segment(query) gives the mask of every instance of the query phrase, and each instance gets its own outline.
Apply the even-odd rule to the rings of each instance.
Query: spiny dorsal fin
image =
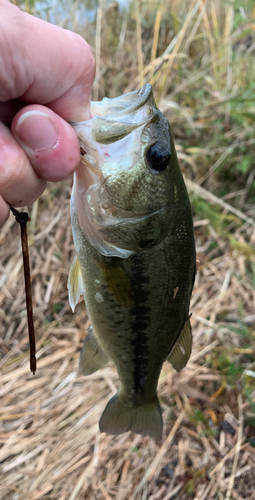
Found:
[[[75,256],[72,263],[70,268],[68,280],[67,287],[69,291],[69,302],[73,312],[74,312],[76,305],[78,302],[80,298],[80,296],[84,294],[84,285],[83,283],[81,271],[79,259],[78,258],[76,254]]]
[[[189,318],[185,324],[178,337],[167,359],[172,365],[177,372],[181,371],[186,365],[190,357],[191,352],[192,348],[192,331],[191,326]]]

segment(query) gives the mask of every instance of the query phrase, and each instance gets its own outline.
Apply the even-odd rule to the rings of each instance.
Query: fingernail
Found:
[[[16,131],[21,141],[29,148],[34,151],[41,151],[47,149],[53,148],[57,143],[58,137],[57,131],[53,123],[50,118],[47,114],[37,110],[32,110],[23,114],[19,119],[16,125]]]

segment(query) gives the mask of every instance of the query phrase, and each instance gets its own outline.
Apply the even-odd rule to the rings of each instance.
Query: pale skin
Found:
[[[9,217],[10,205],[17,207],[25,206],[35,201],[44,191],[47,181],[59,181],[68,177],[79,164],[80,152],[77,136],[68,122],[90,119],[89,101],[95,70],[94,60],[89,45],[79,35],[50,24],[21,11],[7,0],[0,0],[0,171],[0,227],[4,224]]]

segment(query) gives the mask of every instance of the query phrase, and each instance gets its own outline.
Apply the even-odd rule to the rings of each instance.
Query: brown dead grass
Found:
[[[0,366],[1,374],[0,399],[0,500],[111,500],[189,500],[255,499],[254,485],[255,469],[255,405],[255,298],[254,281],[255,213],[250,204],[244,205],[253,177],[252,171],[245,185],[243,179],[238,191],[227,195],[224,200],[211,195],[216,183],[214,173],[237,146],[245,146],[255,140],[245,133],[255,124],[224,132],[226,137],[233,135],[232,147],[204,145],[195,140],[197,132],[201,140],[218,116],[215,110],[226,101],[225,122],[229,120],[228,95],[236,95],[244,84],[245,70],[232,68],[231,50],[239,39],[239,30],[253,29],[253,23],[233,32],[233,5],[216,0],[212,2],[175,0],[170,5],[174,24],[169,23],[166,10],[154,7],[153,2],[137,2],[133,15],[116,22],[116,4],[106,13],[103,2],[99,2],[97,25],[91,29],[91,41],[97,56],[97,71],[93,98],[116,95],[137,88],[141,82],[150,80],[161,108],[176,124],[174,129],[178,137],[186,137],[186,122],[194,133],[189,148],[177,144],[178,155],[187,170],[189,166],[197,183],[188,180],[187,184],[193,198],[199,196],[220,207],[222,214],[231,213],[227,229],[217,232],[208,219],[195,218],[198,271],[191,304],[194,341],[192,356],[186,368],[179,375],[166,363],[163,368],[158,389],[164,420],[164,436],[160,442],[129,433],[114,437],[99,433],[98,421],[107,402],[118,386],[117,374],[112,364],[90,377],[82,377],[77,371],[79,354],[88,324],[85,307],[81,299],[73,316],[68,303],[66,282],[74,250],[72,241],[69,210],[70,182],[52,185],[30,209],[29,236],[38,365],[35,376],[30,374],[22,261],[18,226],[12,216],[0,232]],[[67,28],[71,27],[89,39],[89,30],[74,12],[79,2],[74,2],[65,21],[55,16],[55,21]],[[192,102],[192,94],[201,87],[208,90],[212,97],[209,104],[198,97]],[[140,13],[145,25],[150,23],[150,8],[155,21],[152,37],[149,30],[140,25]],[[231,74],[235,85],[231,91]],[[203,162],[206,156],[210,164]]]
[[[195,498],[201,500],[231,498],[240,500],[254,498],[255,450],[248,439],[255,433],[249,421],[253,414],[249,403],[244,396],[242,375],[232,384],[216,362],[226,349],[235,364],[247,369],[247,348],[250,356],[254,356],[254,330],[248,347],[231,328],[239,325],[254,326],[255,291],[247,274],[247,267],[254,257],[247,258],[244,253],[230,250],[228,243],[215,235],[207,220],[195,220],[197,251],[199,261],[198,272],[191,305],[194,345],[191,360],[179,375],[166,363],[163,368],[158,389],[165,423],[163,440],[156,443],[152,439],[128,433],[115,437],[99,433],[98,422],[106,403],[118,386],[117,374],[112,363],[91,377],[82,377],[77,371],[79,353],[88,323],[84,303],[80,302],[74,315],[70,311],[67,298],[66,283],[73,251],[69,210],[70,185],[67,181],[57,187],[52,185],[32,208],[29,235],[37,345],[38,368],[34,377],[29,371],[28,348],[22,264],[18,226],[12,216],[0,232],[1,248],[1,316],[0,335],[1,362],[0,457],[1,467],[0,496],[2,500],[23,500],[139,499],[162,500]],[[235,238],[254,245],[255,232],[252,226],[246,223],[237,227]],[[217,249],[209,250],[212,241],[218,241]],[[222,314],[228,320],[220,321]]]

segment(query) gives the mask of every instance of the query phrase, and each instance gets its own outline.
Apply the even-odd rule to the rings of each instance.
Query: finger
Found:
[[[9,216],[10,211],[10,207],[9,206],[0,195],[0,227],[2,227],[7,220]]]
[[[2,0],[0,4],[0,61],[1,65],[0,80],[0,101],[4,102],[9,100],[18,98],[27,103],[35,103],[46,104],[68,121],[77,121],[89,118],[89,102],[90,92],[94,77],[95,69],[94,59],[89,46],[83,38],[76,34],[46,22],[21,11],[14,5]]]
[[[30,105],[18,112],[13,121],[12,126],[12,132],[14,137],[26,153],[37,175],[42,179],[49,181],[59,181],[68,177],[75,169],[79,163],[80,159],[80,151],[79,142],[73,128],[64,120],[50,109],[44,106],[38,105]]]
[[[23,107],[24,107],[24,103],[18,100],[14,100],[4,103],[0,102],[0,121],[4,123],[5,125],[10,126],[13,118],[18,111]]]
[[[32,167],[25,153],[15,140],[7,127],[0,123],[0,149],[1,153],[0,158],[0,177],[1,181],[0,186],[0,195],[7,204],[17,206],[24,206],[30,204],[38,198],[44,190],[46,186],[46,181],[39,178]],[[3,221],[6,217],[6,208],[3,208]]]

